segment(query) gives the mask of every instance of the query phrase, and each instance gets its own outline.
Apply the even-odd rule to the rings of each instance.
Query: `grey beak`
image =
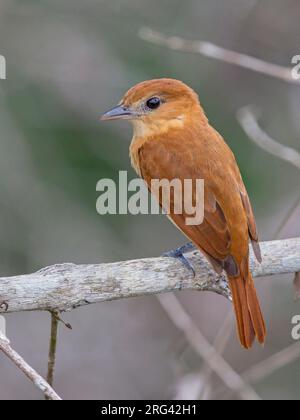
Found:
[[[104,120],[102,121],[109,120],[128,119],[129,119],[133,118],[135,114],[128,108],[122,105],[119,105],[106,112],[100,117],[100,120]]]

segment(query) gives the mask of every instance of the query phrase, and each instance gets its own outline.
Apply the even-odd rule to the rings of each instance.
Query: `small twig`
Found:
[[[52,387],[53,386],[54,378],[54,373],[56,360],[57,340],[58,330],[58,326],[59,320],[56,313],[55,312],[51,312],[51,330],[49,346],[48,361],[47,380],[48,384]],[[50,399],[47,397],[46,395],[46,399]]]
[[[237,393],[243,400],[260,400],[260,398],[257,394],[232,368],[216,351],[205,338],[192,319],[187,313],[179,301],[173,293],[158,296],[159,301],[162,306],[173,323],[185,336],[188,342],[213,371],[217,374],[231,391]]]
[[[264,131],[260,127],[251,107],[248,106],[241,109],[237,112],[237,118],[242,127],[250,139],[257,145],[264,150],[273,155],[279,158],[288,162],[296,167],[300,170],[300,153],[294,149],[281,144],[272,138]]]
[[[51,314],[56,318],[57,322],[61,322],[66,328],[72,330],[72,326],[71,324],[64,321],[61,316],[60,316],[58,311],[51,311]]]
[[[184,52],[195,53],[241,67],[294,84],[300,84],[300,79],[293,78],[291,67],[286,67],[267,62],[251,56],[223,48],[212,43],[204,41],[193,40],[189,40],[176,36],[169,37],[157,31],[155,31],[149,28],[144,27],[139,30],[139,37],[145,41],[174,50]]]
[[[9,341],[0,331],[0,349],[27,377],[39,390],[43,392],[44,395],[48,397],[49,400],[61,400],[61,399],[47,382],[27,363],[11,346]]]

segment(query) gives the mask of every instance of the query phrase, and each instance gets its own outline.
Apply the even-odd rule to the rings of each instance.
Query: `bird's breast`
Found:
[[[145,143],[148,140],[142,137],[133,136],[130,147],[130,154],[131,164],[132,166],[139,176],[141,177],[139,152],[141,148]]]
[[[130,153],[131,163],[136,172],[141,176],[139,157],[139,152],[143,145],[149,142],[158,142],[162,139],[174,132],[183,131],[184,127],[184,118],[178,117],[178,118],[167,120],[169,121],[163,121],[159,120],[151,122],[146,123],[141,120],[133,121],[134,125],[134,135],[130,147]]]

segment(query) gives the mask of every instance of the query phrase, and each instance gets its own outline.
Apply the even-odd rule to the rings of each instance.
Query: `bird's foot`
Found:
[[[7,302],[5,301],[0,301],[0,310],[4,309],[4,312],[7,312],[9,306]]]
[[[196,250],[196,248],[194,244],[190,242],[178,248],[164,253],[162,257],[169,257],[178,259],[188,270],[192,272],[194,277],[196,275],[194,267],[184,255],[184,253]]]

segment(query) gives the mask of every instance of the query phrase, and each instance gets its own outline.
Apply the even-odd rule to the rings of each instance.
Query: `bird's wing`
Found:
[[[254,253],[258,261],[261,262],[262,260],[258,234],[255,218],[249,197],[238,167],[234,158],[234,163],[232,166],[232,170],[235,179],[237,183],[244,210],[246,214],[247,220],[248,229],[249,237],[251,241]]]
[[[240,187],[240,192],[242,201],[247,217],[249,234],[251,241],[254,253],[256,257],[259,262],[262,262],[262,258],[261,253],[258,236],[257,228],[255,219],[251,204],[249,198],[248,194],[246,190],[242,181],[241,180]]]
[[[231,248],[231,236],[229,227],[223,210],[221,205],[218,201],[213,187],[210,183],[208,175],[197,160],[197,152],[195,149],[196,143],[192,148],[185,144],[186,147],[174,147],[174,138],[169,144],[168,141],[152,142],[145,143],[139,150],[139,166],[141,174],[151,192],[151,180],[156,179],[179,179],[183,181],[185,179],[204,179],[205,184],[204,216],[204,220],[202,224],[194,225],[186,225],[186,218],[190,216],[183,210],[182,214],[175,214],[171,211],[169,216],[181,231],[199,248],[203,251],[213,265],[216,271],[220,272],[223,268],[231,275],[238,275],[238,270],[237,265],[234,259],[230,254]],[[171,209],[174,202],[174,193],[172,190],[170,204]],[[193,188],[193,199],[195,192]],[[161,205],[161,196],[159,199]]]

